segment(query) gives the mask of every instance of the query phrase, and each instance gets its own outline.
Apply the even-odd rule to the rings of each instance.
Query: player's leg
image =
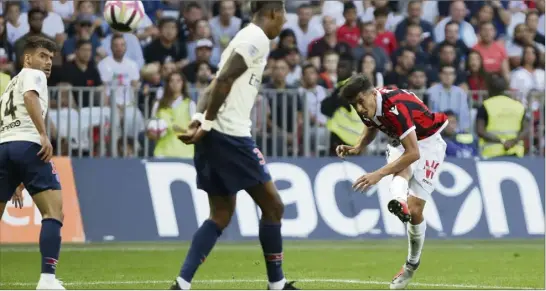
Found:
[[[209,194],[210,215],[208,220],[203,223],[196,232],[193,237],[191,245],[176,281],[171,288],[173,290],[189,290],[191,286],[191,282],[198,268],[205,260],[213,248],[222,232],[229,224],[235,210],[236,202],[236,195],[213,195]]]
[[[390,184],[389,189],[392,198],[389,202],[387,206],[388,210],[394,215],[398,217],[401,221],[405,223],[410,220],[410,214],[408,204],[408,196],[409,182],[413,174],[412,168],[409,167],[395,174],[394,174]],[[398,159],[402,154],[404,150],[397,147],[393,147],[389,145],[387,149],[387,163],[390,163]]]
[[[282,289],[289,290],[296,290],[292,282],[287,282],[284,275],[282,267],[283,255],[283,241],[281,231],[281,222],[284,212],[284,205],[273,182],[269,181],[246,189],[247,192],[261,209],[262,215],[260,222],[259,234],[259,238],[262,248],[265,260],[269,285],[269,289],[276,290]]]
[[[9,151],[11,161],[27,190],[33,199],[42,216],[42,223],[39,241],[40,250],[42,258],[41,267],[41,274],[37,289],[64,289],[60,282],[55,277],[57,263],[59,258],[61,243],[61,231],[63,220],[61,187],[57,173],[52,162],[43,162],[37,154],[40,150],[41,146],[35,143],[23,141],[9,143]]]
[[[13,176],[16,174],[10,162],[7,147],[7,143],[3,143],[5,144],[0,144],[0,220],[1,220],[7,204],[11,198],[16,188],[16,181],[17,179]]]

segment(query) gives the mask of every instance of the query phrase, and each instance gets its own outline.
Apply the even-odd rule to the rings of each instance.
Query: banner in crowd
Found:
[[[196,189],[195,170],[190,161],[161,160],[73,159],[72,163],[78,194],[86,240],[91,241],[115,240],[120,241],[190,240],[195,230],[210,215],[206,193]],[[446,161],[435,175],[439,185],[424,208],[428,225],[427,238],[524,238],[544,236],[544,181],[545,169],[543,159],[526,158],[484,161],[469,159],[453,159]],[[351,184],[355,179],[384,165],[384,159],[379,157],[360,157],[343,161],[332,158],[308,159],[270,159],[268,166],[286,206],[282,232],[286,238],[329,239],[405,237],[404,225],[386,209],[390,197],[388,176],[365,194],[352,191]],[[255,239],[258,235],[260,212],[246,193],[238,193],[236,213],[230,225],[221,239],[232,240]]]
[[[24,190],[23,209],[16,208],[10,201],[7,205],[0,222],[0,243],[30,243],[38,241],[41,227],[42,216],[33,201],[28,192]],[[78,199],[71,162],[69,158],[53,158],[52,161],[59,176],[63,192],[63,206],[64,218],[62,231],[61,235],[64,242],[83,242],[85,239]]]

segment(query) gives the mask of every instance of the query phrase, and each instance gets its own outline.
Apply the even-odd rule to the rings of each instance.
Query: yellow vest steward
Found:
[[[182,158],[193,158],[194,152],[194,145],[187,145],[178,139],[177,132],[174,132],[173,125],[176,125],[183,129],[187,129],[191,121],[190,110],[190,104],[191,100],[189,98],[185,98],[179,105],[174,108],[160,108],[155,116],[166,121],[168,125],[167,133],[157,141],[153,156],[159,157]]]
[[[521,129],[521,125],[525,114],[525,108],[520,102],[506,96],[495,96],[484,101],[484,106],[486,110],[488,118],[488,123],[486,127],[486,131],[504,140],[509,140],[517,137]],[[507,150],[505,150],[503,145],[499,143],[489,143],[480,138],[480,146],[482,150],[482,156],[486,158],[515,155],[519,157],[523,157],[525,152],[524,143],[521,141],[513,147]]]
[[[363,132],[365,126],[354,108],[349,112],[346,108],[340,106],[336,111],[332,117],[327,122],[327,127],[329,131],[335,134],[346,144],[351,146],[355,146],[360,136]]]

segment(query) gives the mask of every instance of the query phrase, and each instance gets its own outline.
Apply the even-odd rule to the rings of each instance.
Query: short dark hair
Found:
[[[380,7],[382,8],[375,9],[373,15],[374,13],[374,17],[382,16],[387,17],[389,15],[390,11],[387,7]]]
[[[495,28],[495,24],[494,26],[493,22],[489,21],[485,22],[479,24],[479,29],[481,29],[485,26],[488,25],[492,25],[493,27],[494,28]]]
[[[347,100],[349,103],[353,103],[359,93],[363,92],[368,91],[373,88],[373,83],[366,76],[362,74],[357,74],[359,75],[352,76],[341,88],[339,96],[343,99]]]
[[[486,84],[489,97],[493,96],[504,95],[506,90],[508,89],[508,85],[506,79],[505,81],[504,77],[498,74],[488,74],[486,78]]]
[[[82,46],[87,44],[92,45],[92,43],[90,40],[82,39],[81,39],[76,42],[76,49],[80,49]]]
[[[344,3],[344,7],[343,14],[347,13],[350,10],[356,10],[356,8],[355,4],[351,1],[352,2],[348,2]]]
[[[124,39],[125,41],[123,34],[119,34],[116,33],[112,34],[111,43],[112,45],[116,39]]]
[[[413,23],[408,25],[407,26],[406,31],[407,31],[411,28],[416,28],[422,30],[422,26],[421,28],[420,24],[417,24]]]
[[[302,3],[303,4],[299,5],[297,9],[299,10],[302,9],[312,9],[312,6],[308,3],[304,3],[306,2]]]
[[[453,45],[449,43],[445,42],[441,44],[438,48],[438,52],[441,52],[444,48],[448,47],[452,47],[455,51],[456,49],[457,48]]]
[[[40,9],[30,9],[27,14],[28,16],[28,21],[30,21],[30,19],[31,19],[33,15],[38,13],[45,17],[45,15],[46,15],[44,11]]]
[[[184,8],[184,11],[188,12],[192,9],[197,9],[201,10],[202,8],[200,4],[199,6],[199,3],[193,1],[188,3],[187,3]]]
[[[57,46],[55,42],[51,39],[41,36],[31,36],[26,39],[24,46],[23,51],[26,52],[30,50],[35,50],[39,48],[42,48],[48,50],[48,51],[53,53],[57,52]]]
[[[251,2],[251,12],[254,14],[259,14],[263,15],[266,11],[283,9],[284,7],[284,1],[280,0],[274,1],[261,1],[255,0]]]
[[[459,23],[456,22],[452,20],[448,22],[445,26],[446,27],[450,25],[457,25],[457,27],[459,27]]]
[[[411,70],[410,75],[417,72],[422,72],[426,74],[426,72],[427,72],[425,67],[420,65],[417,65]]]
[[[443,70],[447,68],[451,68],[455,70],[456,72],[455,66],[448,64],[444,64],[446,65],[441,65],[439,69],[440,74],[442,71],[443,73]]]
[[[458,119],[457,116],[454,111],[450,110],[447,110],[443,112],[446,116],[451,117],[456,117],[454,118]]]
[[[175,18],[171,17],[164,17],[160,19],[158,23],[158,28],[161,29],[163,28],[163,26],[169,23],[174,23],[175,25],[177,24],[177,20]]]
[[[302,69],[302,75],[306,73],[305,72],[309,69],[313,69],[315,72],[319,73],[318,72],[317,68],[312,64],[308,63],[304,65]]]

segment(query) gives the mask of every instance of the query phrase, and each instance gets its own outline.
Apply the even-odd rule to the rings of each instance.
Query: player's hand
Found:
[[[178,135],[179,140],[180,140],[186,144],[194,144],[203,138],[203,136],[208,132],[204,131],[201,127],[201,123],[199,121],[195,120],[189,125],[189,126],[187,131],[185,133]]]
[[[508,150],[516,145],[518,141],[517,139],[513,139],[506,141],[503,143],[505,150]]]
[[[21,209],[23,208],[23,200],[24,202],[23,196],[23,192],[24,186],[23,188],[22,185],[18,187],[17,188],[15,191],[11,200],[15,207]]]
[[[336,147],[336,153],[338,157],[343,159],[345,156],[350,155],[359,155],[362,151],[362,149],[358,147],[355,147],[347,145],[340,145]]]
[[[48,162],[50,161],[53,155],[53,148],[49,139],[46,135],[41,135],[40,138],[41,145],[41,149],[37,154],[43,161]]]
[[[362,192],[366,190],[370,187],[378,183],[383,177],[384,176],[377,171],[375,172],[369,173],[360,177],[353,185],[353,190],[358,191]]]

